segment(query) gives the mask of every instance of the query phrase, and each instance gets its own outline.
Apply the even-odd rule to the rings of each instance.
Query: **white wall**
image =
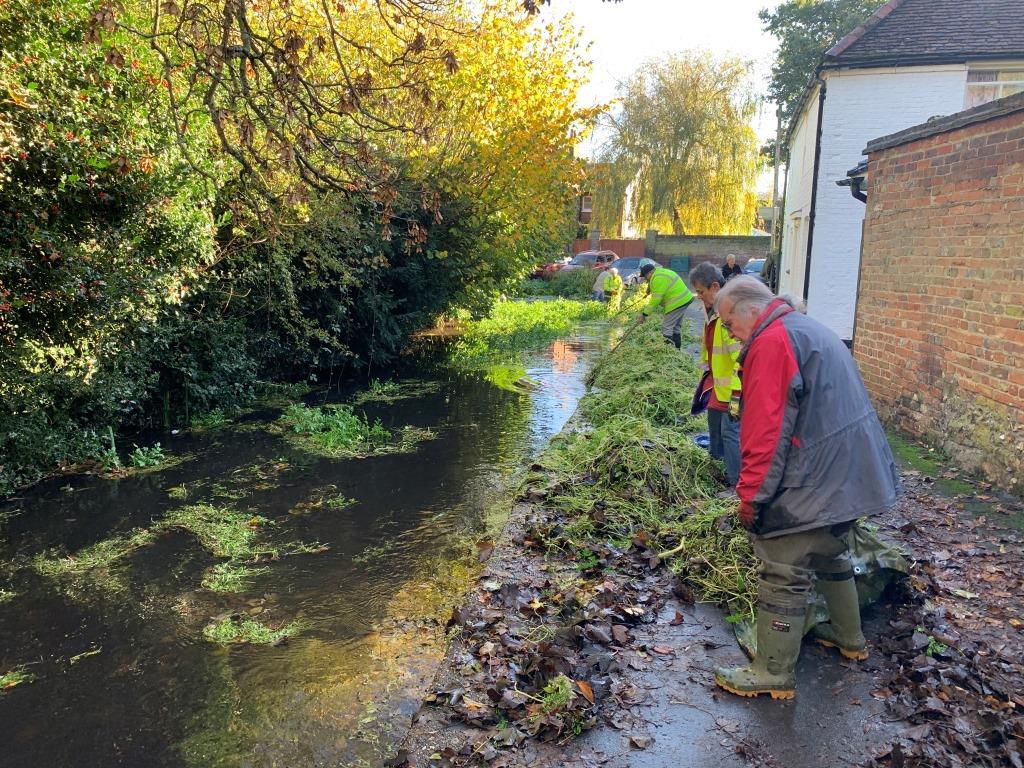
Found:
[[[852,339],[862,230],[865,205],[852,196],[848,188],[835,184],[864,159],[863,150],[870,140],[922,123],[934,116],[951,114],[963,110],[966,84],[967,65],[944,66],[861,70],[843,70],[824,73],[827,82],[812,252],[808,312],[834,330],[844,340]]]
[[[810,208],[818,114],[819,90],[816,86],[806,102],[798,123],[792,135],[789,147],[789,162],[786,183],[782,238],[779,289],[780,293],[790,293],[798,297],[803,295],[806,254],[806,221]]]

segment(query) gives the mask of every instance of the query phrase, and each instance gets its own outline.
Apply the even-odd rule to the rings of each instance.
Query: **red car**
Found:
[[[564,268],[570,262],[570,257],[566,256],[557,261],[541,264],[530,274],[530,277],[536,279],[549,279],[557,272]]]

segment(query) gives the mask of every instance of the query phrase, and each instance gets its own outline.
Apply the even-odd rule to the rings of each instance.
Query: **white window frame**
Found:
[[[1024,91],[1024,68],[1018,65],[1002,67],[996,65],[987,67],[978,67],[968,71],[964,102],[965,108],[972,108],[1013,94],[1007,92],[1009,86],[1017,89],[1013,93]],[[980,90],[990,88],[995,90],[994,95],[981,101],[972,101],[972,94]],[[995,79],[982,81],[972,80],[971,74],[977,75],[982,73],[995,75]],[[1013,79],[1000,79],[1000,77],[1013,74]]]
[[[592,213],[593,199],[591,195],[582,195],[581,198],[581,213]]]

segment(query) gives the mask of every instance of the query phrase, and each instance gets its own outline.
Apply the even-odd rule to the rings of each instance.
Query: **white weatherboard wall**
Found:
[[[845,178],[848,171],[863,160],[863,150],[870,140],[920,124],[935,116],[951,114],[963,110],[966,85],[967,66],[959,64],[944,66],[833,71],[825,73],[827,83],[811,262],[811,276],[807,301],[809,314],[827,325],[846,341],[853,336],[862,229],[865,205],[850,194],[849,188],[837,186],[836,181]]]
[[[809,214],[812,188],[819,101],[819,90],[816,86],[809,95],[797,126],[792,135],[789,147],[789,162],[786,181],[779,288],[780,293],[789,293],[798,297],[803,296],[807,233],[807,219]]]

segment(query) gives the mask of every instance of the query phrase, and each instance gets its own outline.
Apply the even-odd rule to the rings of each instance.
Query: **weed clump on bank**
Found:
[[[557,297],[581,299],[590,299],[597,273],[588,269],[578,269],[576,270],[561,270],[555,273],[548,279],[526,279],[521,282],[517,291],[517,295],[524,297],[552,296]]]
[[[500,361],[511,353],[542,345],[567,334],[581,322],[608,318],[608,305],[598,302],[561,299],[550,301],[502,301],[494,306],[489,316],[466,325],[462,338],[455,345],[452,358],[456,363],[469,364]]]

